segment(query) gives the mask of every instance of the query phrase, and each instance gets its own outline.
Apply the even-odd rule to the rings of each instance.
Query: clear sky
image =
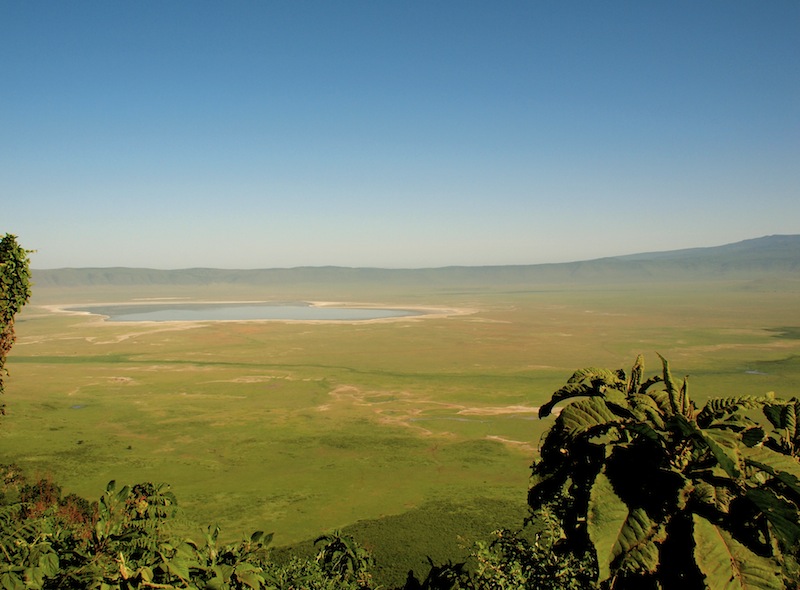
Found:
[[[795,0],[655,1],[289,0],[0,1],[0,233],[15,233],[24,247],[35,249],[33,268],[104,266],[257,268],[330,265],[398,268],[557,262],[647,251],[717,245],[770,234],[800,234],[800,2]]]

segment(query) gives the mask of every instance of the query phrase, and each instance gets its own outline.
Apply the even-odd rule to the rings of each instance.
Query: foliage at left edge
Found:
[[[32,251],[23,249],[18,243],[16,236],[7,233],[0,241],[0,395],[4,390],[4,381],[7,374],[5,367],[6,358],[15,341],[14,320],[15,316],[28,301],[31,295],[30,269],[28,256]],[[0,405],[0,415],[4,407]]]

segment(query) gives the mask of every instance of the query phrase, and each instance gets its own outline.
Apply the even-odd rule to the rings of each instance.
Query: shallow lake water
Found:
[[[174,303],[166,304],[110,305],[70,308],[70,311],[78,311],[105,316],[111,321],[123,322],[140,321],[229,321],[256,320],[284,320],[306,321],[310,320],[351,321],[379,319],[420,315],[424,312],[400,309],[318,306],[302,303],[283,304],[267,303],[250,303],[244,304],[224,303],[215,304],[202,303]]]

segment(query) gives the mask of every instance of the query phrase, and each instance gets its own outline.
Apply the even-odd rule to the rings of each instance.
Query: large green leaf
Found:
[[[617,369],[616,371],[603,368],[589,367],[575,371],[572,376],[568,379],[567,383],[576,383],[588,380],[594,382],[600,382],[608,386],[617,387],[622,387],[625,383],[625,376],[623,371]]]
[[[564,400],[575,397],[588,396],[601,396],[614,391],[622,394],[620,398],[624,399],[625,375],[623,371],[615,371],[592,367],[576,370],[564,386],[552,394],[551,399],[539,409],[539,417],[543,418],[549,415],[555,405]]]
[[[666,538],[665,528],[649,518],[644,510],[639,507],[631,510],[621,538],[624,544],[625,550],[621,554],[618,570],[640,573],[653,573],[659,566],[659,546]]]
[[[645,395],[652,398],[663,415],[667,416],[672,414],[669,394],[663,390],[657,391],[648,391]]]
[[[712,428],[708,429],[699,429],[695,432],[705,443],[716,459],[720,467],[733,479],[737,479],[742,475],[743,462],[742,451],[743,445],[740,444],[740,437],[734,432],[723,429]]]
[[[800,462],[791,456],[776,452],[766,448],[757,446],[752,448],[746,448],[742,449],[743,456],[747,465],[754,467],[774,477],[793,490],[796,494],[800,494]]]
[[[562,401],[575,397],[591,396],[600,395],[600,393],[595,387],[590,384],[584,383],[569,383],[553,393],[549,401],[539,408],[539,419],[549,416],[555,406]]]
[[[764,414],[774,427],[782,445],[788,448],[796,448],[800,440],[800,401],[794,399],[784,403],[774,403],[764,406],[763,410]]]
[[[599,581],[603,581],[611,577],[611,565],[617,556],[614,551],[621,530],[628,517],[629,510],[626,504],[617,496],[609,479],[602,471],[597,477],[591,489],[587,521],[587,528],[589,536],[596,550],[599,570]]]
[[[770,559],[759,556],[734,539],[724,530],[699,515],[694,514],[695,560],[700,570],[704,575],[708,590],[779,590],[783,588],[779,566]]]
[[[773,426],[777,429],[785,428],[786,424],[785,423],[784,411],[788,405],[786,404],[771,403],[773,404],[764,405],[763,412]],[[793,406],[791,410],[795,410]]]
[[[748,447],[752,447],[764,442],[765,438],[765,431],[759,426],[751,426],[741,432],[741,438],[744,445]]]
[[[696,501],[701,502],[710,506],[722,513],[729,513],[730,505],[734,497],[728,488],[723,486],[716,486],[704,481],[699,481],[694,484],[694,487],[691,492],[692,496]]]
[[[790,551],[800,543],[800,516],[797,506],[783,498],[778,497],[772,490],[764,489],[750,489],[745,496],[766,516],[771,525],[771,530],[786,551]]]
[[[558,420],[561,426],[573,437],[585,432],[594,427],[614,423],[618,423],[620,420],[609,408],[603,399],[595,397],[589,399],[573,402],[563,409],[559,416]]]
[[[625,569],[638,572],[655,572],[659,564],[657,542],[663,540],[662,528],[648,517],[645,511],[639,508],[630,509],[617,495],[610,480],[602,471],[596,478],[591,490],[587,518],[587,531],[597,553],[600,582],[610,578],[613,570],[623,565]]]
[[[682,401],[680,398],[680,394],[674,382],[674,380],[669,367],[669,363],[662,355],[658,354],[658,355],[662,362],[663,372],[663,378],[670,405],[671,412],[675,414],[682,413]]]
[[[774,402],[774,398],[767,396],[735,396],[724,398],[715,398],[708,401],[697,416],[698,421],[707,421],[720,415],[729,414],[744,409],[749,409],[761,407],[770,402]]]
[[[49,552],[42,555],[39,559],[39,567],[43,575],[51,577],[56,575],[59,570],[59,557],[57,553],[53,552]]]
[[[178,577],[183,581],[186,581],[190,579],[190,573],[189,569],[190,565],[189,561],[183,556],[177,556],[165,562],[166,567],[171,574]]]
[[[656,428],[661,429],[666,428],[661,409],[653,397],[641,394],[631,394],[628,399],[632,412],[637,419],[643,422],[648,422]]]
[[[630,373],[630,377],[627,386],[627,394],[629,395],[634,394],[639,392],[642,382],[643,375],[645,370],[645,363],[643,354],[638,354]]]

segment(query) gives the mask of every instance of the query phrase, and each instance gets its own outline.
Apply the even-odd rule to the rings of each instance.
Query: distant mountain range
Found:
[[[773,235],[720,246],[634,254],[576,262],[528,265],[462,266],[416,269],[355,268],[330,266],[243,270],[200,268],[173,270],[116,267],[108,268],[69,268],[32,271],[36,287],[64,287],[144,285],[199,285],[222,284],[260,285],[349,284],[380,284],[386,286],[408,284],[448,287],[478,285],[523,285],[577,283],[600,283],[697,280],[732,280],[768,278],[800,279],[800,235]]]

